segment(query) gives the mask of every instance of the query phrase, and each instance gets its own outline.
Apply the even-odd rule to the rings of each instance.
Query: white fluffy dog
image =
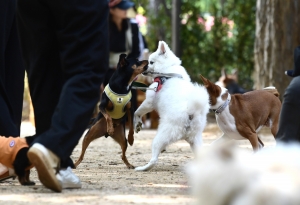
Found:
[[[135,132],[140,131],[142,124],[142,116],[155,109],[158,113],[160,118],[157,133],[152,143],[152,157],[150,161],[146,166],[138,167],[134,170],[141,171],[145,171],[150,169],[157,163],[159,154],[170,144],[179,140],[186,140],[194,150],[195,149],[202,144],[202,133],[206,124],[206,116],[209,110],[209,97],[206,89],[202,86],[191,82],[190,78],[186,71],[181,65],[181,60],[175,56],[166,43],[162,41],[160,41],[156,52],[152,53],[149,58],[149,62],[147,71],[147,75],[153,77],[154,81],[149,87],[156,90],[147,90],[146,94],[146,98],[134,114]]]
[[[215,205],[300,205],[300,146],[297,144],[278,144],[276,147],[266,148],[253,154],[251,151],[239,148],[232,143],[228,144],[227,143],[217,146],[213,146],[199,152],[198,158],[187,167],[187,171],[192,191],[197,199],[196,204]]]

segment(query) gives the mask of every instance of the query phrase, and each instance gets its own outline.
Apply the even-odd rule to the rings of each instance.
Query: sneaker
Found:
[[[63,189],[78,189],[82,187],[81,182],[79,178],[73,173],[71,167],[69,167],[65,169],[62,169],[58,172],[56,176],[58,180],[59,180],[61,184]]]
[[[52,190],[57,192],[61,192],[62,190],[62,186],[60,182],[56,177],[56,174],[59,168],[60,160],[54,153],[41,144],[37,143],[34,143],[32,147],[29,149],[28,154],[27,154],[30,161],[35,167],[38,173],[38,175],[39,179],[44,186]]]

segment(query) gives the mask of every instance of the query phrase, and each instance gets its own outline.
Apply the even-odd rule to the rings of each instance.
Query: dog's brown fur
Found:
[[[102,98],[100,106],[99,105],[100,111],[100,118],[96,119],[94,123],[88,132],[85,136],[83,140],[82,147],[82,151],[80,156],[78,160],[75,164],[75,168],[80,164],[83,159],[86,150],[89,144],[95,139],[99,138],[103,136],[110,136],[121,146],[122,152],[121,158],[125,164],[128,168],[132,169],[135,167],[129,163],[125,154],[127,149],[127,140],[125,136],[125,124],[124,119],[113,119],[105,110],[113,110],[113,104],[106,95],[104,97],[102,93]],[[132,117],[131,102],[128,102],[124,109],[128,118],[129,128],[128,139],[128,143],[133,146],[134,140],[133,120]],[[135,64],[131,66],[132,72],[130,78],[126,80],[128,80],[126,85],[123,85],[126,87],[128,83],[132,81],[136,76],[146,70],[148,63],[149,62],[145,60],[140,62],[140,65]],[[118,69],[120,69],[124,66],[126,62],[124,61],[125,57],[123,59],[120,57],[119,65]],[[113,83],[113,75],[109,83]],[[103,104],[103,97],[104,99],[105,102]]]
[[[275,138],[278,130],[279,117],[281,108],[281,102],[278,97],[280,95],[276,89],[266,89],[264,90],[260,90],[250,91],[243,94],[231,94],[231,100],[229,104],[229,110],[230,114],[234,117],[235,121],[235,126],[240,135],[249,140],[254,150],[259,150],[259,144],[263,145],[262,141],[259,138],[256,131],[262,126],[266,126],[271,128],[271,132]],[[229,94],[228,92],[222,93],[220,86],[216,85],[200,75],[201,78],[209,94],[210,98],[210,105],[212,106],[216,105],[219,96],[225,102]],[[226,119],[223,119],[219,122],[222,123],[225,128]],[[216,120],[221,119],[222,116],[218,115]],[[227,131],[229,136],[233,131]]]
[[[80,164],[84,157],[85,152],[89,144],[94,140],[103,136],[108,136],[107,129],[107,123],[105,118],[102,118],[96,122],[85,136],[82,143],[82,149],[81,154],[79,158],[75,163],[75,167],[76,167]],[[132,169],[135,167],[129,163],[126,156],[127,145],[127,141],[125,135],[123,123],[119,120],[112,119],[112,123],[114,128],[114,131],[112,135],[110,135],[120,146],[122,151],[121,158],[125,164],[128,168]],[[133,134],[128,133],[128,143],[130,138],[133,144]]]

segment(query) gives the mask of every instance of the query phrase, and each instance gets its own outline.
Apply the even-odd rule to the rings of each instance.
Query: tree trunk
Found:
[[[172,50],[177,57],[181,57],[180,39],[180,29],[181,23],[180,19],[181,7],[181,0],[173,0],[172,3]]]
[[[299,0],[257,0],[256,17],[256,36],[254,52],[255,69],[254,76],[254,89],[260,89],[269,86],[275,86],[281,95],[282,99],[285,90],[292,79],[284,74],[285,70],[293,69],[294,64],[293,55],[294,50],[300,43],[300,4]]]
[[[151,0],[149,1],[148,10],[148,16],[152,16],[152,18],[154,17],[155,19],[158,18],[160,11],[159,7],[163,7],[165,15],[166,18],[170,18],[171,20],[171,14],[169,9],[167,8],[165,0]],[[148,31],[154,30],[156,33],[157,43],[154,45],[157,45],[158,41],[167,39],[166,38],[166,33],[165,29],[166,29],[163,25],[163,23],[159,20],[158,20],[155,25],[148,24]]]

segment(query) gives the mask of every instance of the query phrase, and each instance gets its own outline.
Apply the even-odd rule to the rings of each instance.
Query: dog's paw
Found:
[[[133,165],[129,164],[127,165],[126,165],[128,169],[135,169],[135,167]]]
[[[150,164],[152,163],[148,164],[144,166],[137,167],[136,166],[135,171],[147,171],[153,168],[154,164]]]
[[[114,129],[115,128],[111,127],[107,129],[107,132],[109,136],[112,136],[114,133]]]
[[[19,177],[18,179],[21,185],[26,186],[32,186],[36,184],[35,182],[29,180],[24,177]]]
[[[36,183],[32,181],[28,181],[28,182],[21,184],[24,186],[32,186],[36,184]]]
[[[134,128],[136,133],[138,133],[142,128],[142,122],[141,118],[137,115],[134,115]]]
[[[142,128],[142,123],[140,120],[135,126],[135,132],[138,133]]]
[[[135,171],[147,171],[144,167],[140,166],[142,167],[137,167],[136,166]]]
[[[134,133],[133,132],[129,132],[128,137],[127,139],[129,144],[132,146],[134,142]]]

